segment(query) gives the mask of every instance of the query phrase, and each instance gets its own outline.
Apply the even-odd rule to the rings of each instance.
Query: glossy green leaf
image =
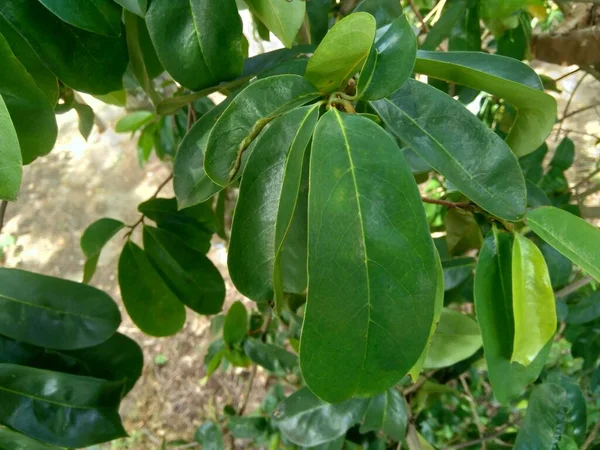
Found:
[[[241,74],[243,65],[242,40],[242,24],[234,0],[180,0],[174,1],[156,0],[150,3],[145,17],[149,32],[160,61],[173,78],[188,89],[197,90],[215,85],[222,81],[233,79]]]
[[[145,333],[154,336],[168,336],[176,333],[183,328],[186,317],[185,307],[167,285],[153,266],[145,252],[133,242],[128,241],[124,247],[119,260],[118,274],[119,284],[124,305],[133,322]]]
[[[92,346],[105,341],[116,331],[121,319],[117,306],[107,294],[90,286],[70,281],[46,276],[16,269],[0,268],[0,303],[3,313],[0,319],[0,329],[2,334],[23,342],[55,349],[74,349]]]
[[[0,169],[0,200],[6,200],[15,201],[20,188],[22,177],[22,162],[21,151],[17,135],[10,116],[3,99],[0,94],[0,141],[2,144],[0,147],[0,161],[2,161],[2,166]]]
[[[551,167],[555,167],[564,171],[570,168],[574,162],[575,154],[575,147],[573,141],[566,136],[560,143],[556,149],[553,157],[550,163]]]
[[[512,275],[512,289],[514,322],[515,326],[513,350],[511,361],[527,366],[534,360],[537,355],[553,336],[556,330],[557,323],[554,296],[546,264],[541,251],[529,239],[517,234],[513,244]]]
[[[444,308],[442,311],[439,322],[433,335],[429,349],[425,360],[424,367],[428,369],[448,367],[473,355],[482,345],[482,339],[478,324],[471,318],[459,312]]]
[[[101,250],[113,236],[125,227],[125,224],[121,221],[109,218],[102,218],[89,225],[83,233],[80,242],[81,247],[83,252],[86,257],[86,261],[84,267],[83,282],[88,283],[94,275]]]
[[[78,126],[79,131],[82,136],[87,141],[88,138],[92,130],[94,125],[95,115],[92,108],[89,105],[76,102],[74,105],[74,109],[76,110],[79,119]]]
[[[344,435],[351,426],[360,422],[367,408],[367,401],[363,399],[350,399],[341,403],[331,404],[325,402],[317,397],[307,388],[302,388],[283,401],[277,408],[273,415],[273,422],[288,439],[295,444],[308,447],[323,444]]]
[[[517,109],[518,114],[506,140],[508,144],[517,156],[524,156],[536,150],[544,141],[554,125],[557,110],[556,101],[553,97],[543,92],[543,86],[537,74],[528,66],[516,60],[502,56],[476,52],[436,52],[418,51],[415,67],[415,71],[429,76],[487,92],[505,100]]]
[[[496,231],[487,236],[480,253],[476,267],[474,287],[476,316],[481,330],[485,357],[487,362],[489,376],[495,396],[501,404],[506,404],[518,397],[527,386],[537,379],[549,354],[551,342],[547,343],[532,363],[526,367],[516,362],[511,362],[515,327],[512,294],[512,257],[513,235]]]
[[[357,97],[363,99],[380,99],[391,94],[400,88],[408,79],[412,73],[414,66],[417,48],[417,41],[412,28],[405,16],[401,16],[390,24],[386,31],[381,36],[377,37],[359,78],[357,88]]]
[[[349,15],[335,24],[327,34],[315,51],[309,62],[304,76],[321,91],[328,93],[344,88],[347,81],[361,70],[368,56],[374,41],[376,30],[376,23],[374,17],[367,13],[361,12]]]
[[[231,305],[225,317],[223,332],[223,339],[228,346],[233,346],[242,342],[246,336],[248,328],[248,314],[244,305],[241,301],[237,301]]]
[[[317,122],[319,106],[307,106],[295,109],[277,118],[259,138],[245,169],[233,220],[228,258],[228,267],[233,283],[242,294],[255,301],[268,301],[274,298],[279,312],[282,306],[284,286],[284,272],[291,263],[297,265],[300,273],[306,271],[305,240],[291,250],[297,258],[284,260],[284,248],[296,209],[307,147]],[[287,292],[302,293],[305,289],[306,275],[296,288]]]
[[[567,323],[572,324],[581,324],[590,322],[600,317],[600,292],[597,291],[589,296],[583,298],[577,301],[577,303],[569,304],[568,309],[568,314],[566,320]]]
[[[220,312],[225,298],[225,283],[219,271],[205,255],[187,246],[185,242],[167,231],[156,228],[145,226],[143,231],[144,247],[146,253],[155,267],[163,277],[166,283],[177,296],[181,302],[199,314],[214,314]]]
[[[382,430],[389,437],[397,441],[402,441],[405,437],[408,418],[405,401],[401,394],[396,389],[391,388],[384,393],[371,398],[368,403],[362,423],[360,427],[360,432],[364,434],[370,431],[377,431]]]
[[[89,0],[82,2],[75,0],[39,0],[45,7],[63,21],[75,27],[105,36],[114,37],[120,36],[121,32],[121,17],[122,9],[112,0]]]
[[[342,401],[354,395],[372,395],[380,393],[398,382],[417,361],[426,343],[433,318],[436,289],[436,265],[434,248],[428,231],[419,193],[409,168],[392,138],[379,126],[368,119],[332,109],[319,120],[313,139],[310,168],[308,262],[308,297],[301,339],[300,356],[302,372],[307,384],[313,392],[328,401]]]
[[[265,437],[268,430],[268,425],[267,421],[264,417],[256,416],[252,417],[236,416],[230,416],[228,422],[228,428],[233,437],[240,439],[259,439]]]
[[[117,123],[115,127],[115,131],[119,133],[130,132],[134,132],[146,125],[155,119],[156,117],[152,112],[143,110],[139,110],[128,114],[121,118]]]
[[[434,50],[446,39],[450,36],[455,26],[461,18],[465,15],[467,8],[467,0],[457,0],[455,1],[446,3],[441,16],[432,29],[428,32],[425,40],[421,46],[421,50]]]
[[[409,146],[434,168],[447,178],[454,186],[481,207],[494,215],[509,220],[520,220],[524,214],[526,207],[526,192],[524,179],[517,160],[506,144],[495,134],[460,104],[437,89],[413,80],[408,80],[403,87],[387,99],[370,102],[393,133]],[[440,107],[445,113],[440,117]]]
[[[247,4],[254,15],[259,18],[268,29],[288,48],[292,46],[305,17],[306,6],[304,1],[298,0],[247,0]]]
[[[366,12],[375,17],[378,30],[391,23],[403,14],[401,3],[395,0],[362,0],[355,9],[355,12]]]
[[[280,75],[259,80],[251,84],[235,97],[217,121],[209,136],[205,154],[204,166],[207,174],[214,182],[222,186],[228,185],[236,176],[240,168],[244,152],[261,131],[271,120],[295,107],[304,105],[320,95],[309,82],[297,75]]]
[[[473,258],[466,257],[464,258],[459,258],[443,261],[442,263],[444,278],[444,290],[448,291],[457,287],[468,278],[473,273],[474,262]]]
[[[587,413],[586,400],[581,389],[576,380],[573,379],[560,372],[553,372],[546,378],[546,382],[558,384],[565,389],[567,407],[557,414],[564,415],[565,425],[563,433],[573,438],[578,445],[582,445],[586,439],[587,421]]]
[[[277,345],[264,343],[256,339],[247,339],[244,344],[244,351],[249,358],[255,363],[272,372],[291,371],[298,366],[298,358],[295,354],[291,353]]]
[[[314,0],[309,2],[305,2],[306,6],[306,14],[308,19],[307,23],[309,28],[310,42],[316,44],[320,43],[328,31],[330,19],[329,15],[332,5],[331,0]]]
[[[194,436],[194,440],[202,445],[203,450],[224,450],[223,436],[221,430],[215,422],[209,421],[202,424],[196,431]]]
[[[104,94],[122,89],[122,78],[128,63],[127,49],[124,37],[118,38],[106,37],[73,27],[63,22],[48,10],[37,0],[5,0],[0,5],[0,15],[25,39],[48,68],[65,84],[75,90],[92,94]]]
[[[22,434],[4,427],[0,427],[0,448],[14,450],[61,450],[57,447],[48,445],[30,438]]]
[[[344,434],[338,438],[315,446],[306,447],[304,446],[300,447],[301,450],[353,450],[348,447],[348,443],[345,439]],[[356,445],[358,444],[353,444]]]
[[[3,406],[0,412],[0,422],[35,439],[55,445],[81,448],[125,436],[118,412],[118,407],[123,386],[121,382],[112,382],[86,377],[82,377],[9,364],[0,364],[0,401]]]
[[[527,223],[532,230],[549,244],[573,261],[600,282],[600,230],[582,219],[566,211],[553,207],[543,207],[531,211],[527,217]]]
[[[23,64],[16,58],[4,37],[0,33],[0,59],[3,69],[3,74],[0,78],[0,94],[3,98],[4,102],[17,135],[23,164],[29,164],[38,157],[48,154],[53,148],[57,135],[57,126],[53,109],[44,93],[40,89]],[[12,166],[17,161],[16,156],[7,159],[7,165]],[[11,147],[10,136],[6,134],[7,149]],[[0,16],[2,7],[0,4]]]
[[[556,444],[560,440],[565,420],[565,414],[564,409],[568,407],[568,403],[566,390],[560,385],[553,383],[544,383],[534,388],[528,404],[523,425],[519,431],[513,448],[517,450],[550,450],[556,448]]]
[[[148,0],[113,0],[122,6],[129,11],[143,18],[144,18],[147,10]]]

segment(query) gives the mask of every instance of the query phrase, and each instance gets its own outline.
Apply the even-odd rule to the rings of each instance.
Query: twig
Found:
[[[600,168],[598,168],[593,171],[580,181],[570,189],[575,190],[584,184],[590,182],[593,177],[600,173]]]
[[[576,93],[578,89],[587,76],[589,74],[585,73],[578,81],[575,86],[569,97],[563,112],[563,118],[560,120],[558,129],[555,138],[555,142],[559,138],[562,131],[562,127],[564,120],[567,116],[569,108]]]
[[[600,421],[598,421],[588,436],[581,448],[581,450],[586,450],[591,447],[591,446],[596,438],[600,430]]]
[[[413,0],[408,0],[409,5],[411,9],[417,18],[420,22],[423,28],[426,32],[429,32],[429,28],[423,17],[416,6]]]
[[[173,173],[171,173],[158,187],[154,193],[149,199],[155,199],[160,192],[173,178]],[[138,220],[133,225],[129,226],[130,230],[125,234],[124,239],[129,238],[135,229],[144,221],[145,216],[143,213]]]
[[[456,208],[467,209],[471,207],[471,202],[453,202],[430,198],[421,196],[421,198],[424,203],[434,204],[442,206],[449,208]]]
[[[579,66],[578,68],[559,77],[553,80],[556,83],[576,73],[580,71],[581,69]]]
[[[562,131],[566,134],[572,133],[584,136],[592,137],[596,139],[600,139],[600,135],[597,135],[583,132],[575,130],[562,128],[564,129]]]
[[[584,112],[591,109],[597,108],[600,104],[600,103],[597,104],[589,105],[576,110],[571,112],[564,116],[561,120],[561,122],[566,119],[582,112]]]
[[[195,443],[189,443],[174,447],[171,447],[171,450],[183,450],[185,449],[192,448],[200,446],[200,445],[201,444],[193,442]]]
[[[554,297],[558,298],[565,297],[590,283],[594,280],[591,276],[587,276],[583,278],[578,280],[577,280],[571,284],[556,292]]]
[[[4,224],[4,220],[7,207],[8,203],[8,201],[4,200],[1,202],[0,203],[0,232],[2,231]]]
[[[473,418],[474,423],[478,430],[480,438],[483,438],[485,430],[485,428],[482,423],[476,409],[477,406],[474,399],[466,380],[465,375],[466,374],[462,374],[458,377],[465,392],[465,397],[469,403]],[[486,446],[485,441],[482,441],[482,450],[486,450]]]
[[[497,438],[506,432],[507,429],[515,424],[510,423],[503,426],[497,431],[491,435],[485,436],[481,438],[465,442],[455,445],[446,447],[446,450],[456,450],[472,446],[477,444],[481,444]]]

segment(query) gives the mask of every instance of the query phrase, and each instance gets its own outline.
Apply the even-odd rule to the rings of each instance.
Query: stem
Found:
[[[425,21],[423,17],[416,6],[413,0],[408,0],[409,5],[411,9],[419,21],[420,21],[421,25],[426,32],[429,32],[429,28]]]
[[[4,225],[4,220],[7,207],[8,203],[8,201],[4,200],[0,203],[0,232],[1,232]]]
[[[561,119],[561,122],[566,119],[582,112],[584,112],[591,109],[597,108],[600,104],[600,103],[598,104],[588,105],[588,106],[578,109],[567,114]]]
[[[581,288],[591,283],[593,279],[590,275],[583,278],[578,280],[577,280],[571,284],[556,292],[555,295],[556,298],[566,297],[567,296]]]
[[[472,206],[470,202],[453,202],[430,198],[421,196],[421,198],[424,203],[434,204],[442,206],[449,208],[455,208],[468,209]]]
[[[580,71],[582,69],[578,67],[578,68],[559,77],[555,79],[554,80],[555,83],[560,81]]]
[[[478,430],[479,435],[481,440],[484,435],[485,428],[482,423],[476,409],[477,405],[475,401],[468,385],[464,373],[458,377],[465,392],[465,397],[469,403],[473,418],[473,420]],[[486,446],[485,442],[482,442],[482,450],[486,450]]]
[[[597,435],[600,430],[600,421],[598,421],[588,436],[581,448],[581,450],[586,450],[591,447],[595,440]]]
[[[577,91],[588,74],[586,72],[578,81],[576,85],[570,95],[563,112],[563,118],[560,120],[559,125],[555,139],[555,142],[559,138],[562,130],[562,126],[566,117],[571,104],[574,97]]]
[[[446,450],[452,450],[450,449],[456,450],[472,446],[493,440],[505,433],[507,429],[515,424],[510,423],[503,426],[497,431],[490,435],[474,440],[469,441],[456,445],[446,447]]]
[[[173,178],[173,173],[171,173],[158,187],[152,196],[148,200],[156,198],[160,192]],[[140,218],[132,225],[127,227],[131,229],[129,230],[124,237],[124,239],[128,239],[136,228],[144,221],[145,216],[143,213]]]

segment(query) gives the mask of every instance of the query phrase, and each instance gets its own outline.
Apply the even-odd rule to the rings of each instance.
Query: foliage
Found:
[[[110,296],[90,286],[103,245],[127,228],[117,274],[124,306],[134,323],[149,336],[170,336],[183,329],[188,311],[212,317],[212,340],[205,358],[206,377],[217,376],[232,366],[250,369],[250,391],[258,366],[269,373],[271,387],[258,409],[246,415],[247,397],[219,412],[196,431],[194,439],[206,449],[222,449],[230,436],[254,447],[336,449],[451,446],[512,445],[519,449],[591,448],[598,430],[598,401],[600,338],[600,231],[580,217],[565,174],[576,157],[573,142],[565,137],[547,166],[545,142],[556,120],[556,102],[533,69],[524,63],[534,22],[556,8],[539,0],[483,1],[473,0],[413,1],[405,8],[393,0],[363,0],[350,12],[347,2],[284,0],[246,1],[262,39],[272,33],[288,48],[250,57],[235,0],[96,0],[88,2],[41,0],[3,0],[0,5],[0,159],[0,200],[16,200],[23,167],[50,152],[57,137],[56,115],[76,109],[85,139],[93,128],[94,114],[78,92],[124,107],[128,90],[143,94],[148,106],[124,115],[115,130],[136,136],[140,166],[154,154],[173,168],[174,199],[153,197],[139,205],[140,219],[130,226],[115,218],[102,218],[90,225],[80,239],[85,262],[82,284],[9,268],[0,268],[0,448],[80,448],[125,436],[118,412],[120,402],[140,376],[144,360],[139,346],[116,331],[121,317]],[[226,290],[222,276],[206,255],[215,234],[228,241],[228,267],[232,282],[254,305],[238,301],[222,313]],[[227,97],[216,106],[207,96],[216,91]],[[427,27],[421,16],[436,17]]]

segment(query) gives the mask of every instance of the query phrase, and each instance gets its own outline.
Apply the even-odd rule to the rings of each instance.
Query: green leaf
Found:
[[[305,447],[303,446],[299,449],[304,450],[351,450],[348,446],[348,441],[345,441],[345,436],[343,435],[338,438],[324,443],[316,446]],[[352,443],[356,446],[357,444]]]
[[[0,14],[29,44],[44,63],[63,83],[75,90],[92,94],[104,94],[122,89],[122,77],[126,69],[128,61],[127,49],[124,37],[118,38],[106,37],[70,26],[59,19],[36,0],[5,0],[0,5]]]
[[[243,65],[242,40],[242,24],[234,0],[189,0],[173,2],[159,0],[151,2],[145,17],[149,32],[160,61],[172,77],[182,85],[193,90],[198,90],[215,85],[222,81],[233,79],[241,74]]]
[[[577,303],[571,304],[568,305],[568,314],[565,321],[570,324],[582,324],[590,322],[600,317],[600,290],[592,294],[577,301]]]
[[[99,256],[102,249],[113,236],[125,227],[125,224],[121,221],[109,218],[102,218],[89,225],[83,233],[80,242],[81,247],[83,252],[86,257],[86,261],[84,266],[83,283],[88,283],[92,278],[95,272]]]
[[[484,352],[487,363],[489,376],[495,396],[501,404],[507,404],[518,397],[527,386],[537,379],[549,354],[551,342],[547,343],[532,363],[526,367],[516,362],[511,362],[515,326],[513,309],[512,278],[512,257],[513,235],[495,230],[487,236],[480,253],[476,267],[474,286],[475,308],[482,335]]]
[[[148,0],[113,0],[122,6],[127,10],[143,18],[144,18],[147,10],[147,6]]]
[[[377,431],[382,430],[389,437],[397,441],[401,441],[405,438],[408,418],[405,401],[401,394],[396,389],[392,388],[381,394],[370,399],[359,431],[364,434],[370,431]]]
[[[156,119],[156,115],[150,111],[140,110],[128,114],[121,118],[117,123],[115,127],[115,131],[119,133],[134,132]]]
[[[121,391],[123,387],[122,382],[110,382],[98,379],[71,375],[9,364],[0,364],[0,401],[4,407],[0,410],[0,423],[41,441],[56,445],[81,448],[126,436],[118,412]]]
[[[61,450],[57,447],[51,446],[38,441],[36,441],[24,435],[4,427],[0,427],[0,448],[14,450]]]
[[[543,86],[537,74],[528,66],[512,58],[476,52],[429,52],[421,50],[417,52],[415,71],[429,76],[487,92],[505,100],[516,108],[518,112],[517,117],[506,139],[507,143],[518,157],[524,156],[536,150],[544,141],[554,125],[557,110],[556,101],[553,97],[543,92]]]
[[[39,0],[45,7],[63,21],[75,27],[91,32],[110,37],[117,37],[121,35],[121,17],[122,9],[111,0],[88,0],[84,2],[80,2],[76,0]]]
[[[267,420],[263,417],[249,417],[231,416],[228,420],[228,427],[233,437],[240,439],[259,439],[265,437],[268,430],[268,425]]]
[[[443,261],[442,263],[444,278],[444,290],[447,291],[456,288],[468,278],[472,274],[473,270],[474,262],[473,258],[466,257],[464,258],[459,258]]]
[[[556,149],[553,157],[550,163],[550,165],[564,171],[570,168],[574,162],[575,152],[575,147],[573,141],[566,136],[560,143]]]
[[[472,213],[456,208],[452,208],[446,214],[445,219],[445,223],[447,234],[446,238],[449,251],[453,255],[465,253],[467,250],[478,249],[482,246],[483,239],[481,231]]]
[[[93,109],[89,105],[75,102],[74,107],[78,115],[79,119],[78,128],[80,133],[84,138],[86,142],[93,128],[94,124],[95,117]]]
[[[138,139],[137,146],[138,162],[140,167],[143,167],[150,157],[151,153],[154,148],[154,135],[156,131],[157,125],[156,123],[151,123],[143,128],[140,134]]]
[[[355,12],[366,12],[375,17],[378,30],[391,23],[403,14],[401,3],[395,0],[362,0],[355,9]]]
[[[145,251],[155,267],[163,277],[166,283],[177,296],[181,302],[197,313],[208,315],[220,312],[225,298],[225,284],[218,270],[205,255],[187,246],[186,243],[170,232],[144,225],[143,236]]]
[[[482,46],[481,37],[481,29],[479,13],[480,4],[479,0],[472,0],[467,3],[467,8],[464,14],[458,20],[451,31],[448,42],[448,49],[451,51],[480,51]]]
[[[473,355],[482,345],[482,339],[478,324],[471,318],[461,313],[443,307],[438,325],[432,337],[431,343],[425,360],[424,367],[430,369],[448,367]]]
[[[450,36],[455,26],[461,18],[465,15],[467,8],[467,0],[458,0],[456,1],[447,3],[440,18],[432,29],[428,32],[425,40],[421,46],[421,50],[434,50],[446,39]]]
[[[532,32],[531,25],[531,17],[528,13],[523,11],[517,16],[513,16],[518,22],[516,28],[506,30],[503,34],[497,41],[497,54],[521,60],[527,59],[530,54],[531,36]]]
[[[299,273],[306,273],[305,240],[296,244],[292,251],[300,257],[293,260],[282,261],[287,239],[299,199],[300,186],[307,147],[318,119],[319,107],[314,105],[295,109],[277,118],[259,138],[245,168],[233,221],[228,259],[228,266],[232,281],[240,293],[255,301],[264,302],[275,299],[277,310],[281,310],[284,288],[284,273],[291,263],[295,264]],[[305,274],[296,288],[287,292],[302,293],[307,285]]]
[[[304,20],[306,7],[304,1],[298,0],[247,0],[247,3],[252,13],[261,20],[266,27],[288,48],[292,46],[296,36]]]
[[[1,334],[20,341],[49,348],[62,349],[74,349],[92,346],[105,341],[116,331],[121,319],[117,306],[106,293],[87,285],[15,269],[0,268],[0,302],[3,312],[0,318]]]
[[[529,401],[523,425],[519,431],[515,442],[514,449],[519,450],[527,450],[531,449],[542,450],[550,450],[555,448],[561,437],[565,419],[565,410],[568,406],[568,402],[566,390],[560,385],[553,383],[544,383],[534,388]]]
[[[309,447],[325,443],[344,435],[351,426],[360,422],[365,413],[367,406],[367,401],[363,399],[352,399],[336,404],[329,404],[318,398],[307,388],[302,388],[283,401],[277,408],[273,414],[273,422],[290,441],[298,445]]]
[[[107,94],[101,95],[95,95],[94,97],[103,102],[107,104],[116,106],[125,107],[127,99],[127,94],[125,90],[115,91]]]
[[[553,247],[540,239],[536,239],[535,241],[543,255],[547,265],[552,286],[555,290],[565,285],[569,282],[573,268],[572,262]]]
[[[233,99],[216,123],[209,136],[206,149],[204,165],[207,174],[217,185],[226,186],[236,177],[241,165],[244,152],[265,126],[272,120],[285,112],[309,102],[320,95],[309,82],[297,75],[280,75],[260,80],[252,83]]]
[[[119,260],[118,274],[119,284],[124,305],[133,322],[146,334],[159,337],[172,335],[181,330],[185,322],[186,316],[185,307],[162,279],[157,271],[152,265],[148,257],[142,249],[129,240],[124,247]]]
[[[594,368],[600,356],[600,320],[596,319],[596,320],[587,324],[583,328],[572,341],[571,353],[574,358],[583,358],[584,360],[583,369],[590,370]]]
[[[304,76],[321,91],[327,93],[345,88],[345,83],[353,76],[361,70],[368,56],[374,41],[376,30],[376,23],[374,17],[367,13],[360,12],[349,15],[338,22],[331,28],[310,59]]]
[[[550,383],[554,383],[564,387],[566,394],[566,408],[558,414],[564,415],[565,423],[564,434],[574,438],[578,445],[582,445],[586,439],[587,419],[587,413],[586,400],[581,389],[575,380],[559,372],[552,372],[545,381]]]
[[[194,436],[194,440],[202,445],[203,450],[224,450],[223,436],[221,430],[215,422],[209,421],[202,424],[196,431]]]
[[[57,135],[57,126],[53,109],[44,93],[40,89],[26,69],[15,56],[4,37],[0,33],[0,62],[3,68],[3,73],[0,79],[0,94],[3,98],[17,135],[23,164],[29,164],[38,157],[48,154],[53,148]],[[8,165],[17,161],[16,155],[7,160]],[[10,136],[6,134],[7,149],[10,145]],[[0,4],[0,17],[3,6]]]
[[[542,206],[549,206],[551,203],[551,201],[543,190],[535,184],[528,180],[526,180],[527,198],[527,202],[528,206],[534,208]]]
[[[329,15],[332,5],[331,0],[314,0],[309,2],[304,2],[306,6],[306,14],[308,19],[307,23],[309,28],[310,43],[319,44],[325,36],[329,28]]]
[[[548,151],[548,146],[544,142],[537,150],[523,157],[519,158],[519,162],[521,166],[525,179],[536,185],[540,182],[544,173],[544,169],[543,165],[545,157]]]
[[[230,307],[225,318],[223,333],[223,339],[226,344],[231,347],[241,343],[245,339],[248,328],[248,314],[245,307],[241,301],[236,301]]]
[[[289,372],[298,366],[298,358],[295,354],[291,353],[279,346],[271,344],[264,343],[257,339],[247,339],[244,344],[244,351],[249,358],[255,363],[264,368],[272,372]]]
[[[527,223],[532,230],[549,244],[582,268],[600,282],[600,230],[582,219],[566,211],[553,207],[542,207],[529,212],[527,219]]]
[[[2,144],[0,147],[0,161],[2,161],[2,166],[0,169],[0,199],[13,201],[16,200],[20,187],[22,179],[22,158],[18,138],[8,111],[1,95],[0,96],[0,141]]]
[[[526,191],[524,179],[517,160],[506,144],[494,133],[459,103],[435,88],[413,80],[408,80],[403,87],[387,99],[379,100],[371,103],[380,116],[395,135],[407,144],[429,164],[443,175],[459,190],[484,209],[494,215],[509,220],[519,220],[523,217],[526,207]],[[441,108],[445,113],[440,117]]]
[[[436,289],[436,271],[435,254],[418,191],[411,173],[393,139],[379,126],[368,119],[331,110],[319,120],[313,139],[310,171],[308,261],[308,297],[301,340],[300,361],[303,375],[311,391],[328,401],[342,401],[354,395],[374,395],[382,392],[398,382],[416,362],[426,343],[433,318]]]
[[[553,336],[556,330],[557,323],[554,296],[546,264],[541,252],[533,242],[520,235],[516,235],[513,245],[512,276],[513,311],[515,327],[513,350],[511,361],[517,362],[527,367]]]
[[[357,97],[363,99],[380,99],[390,95],[401,87],[408,79],[412,73],[414,67],[417,48],[417,41],[412,28],[405,16],[401,16],[393,22],[381,36],[377,37],[358,80],[357,91]]]

